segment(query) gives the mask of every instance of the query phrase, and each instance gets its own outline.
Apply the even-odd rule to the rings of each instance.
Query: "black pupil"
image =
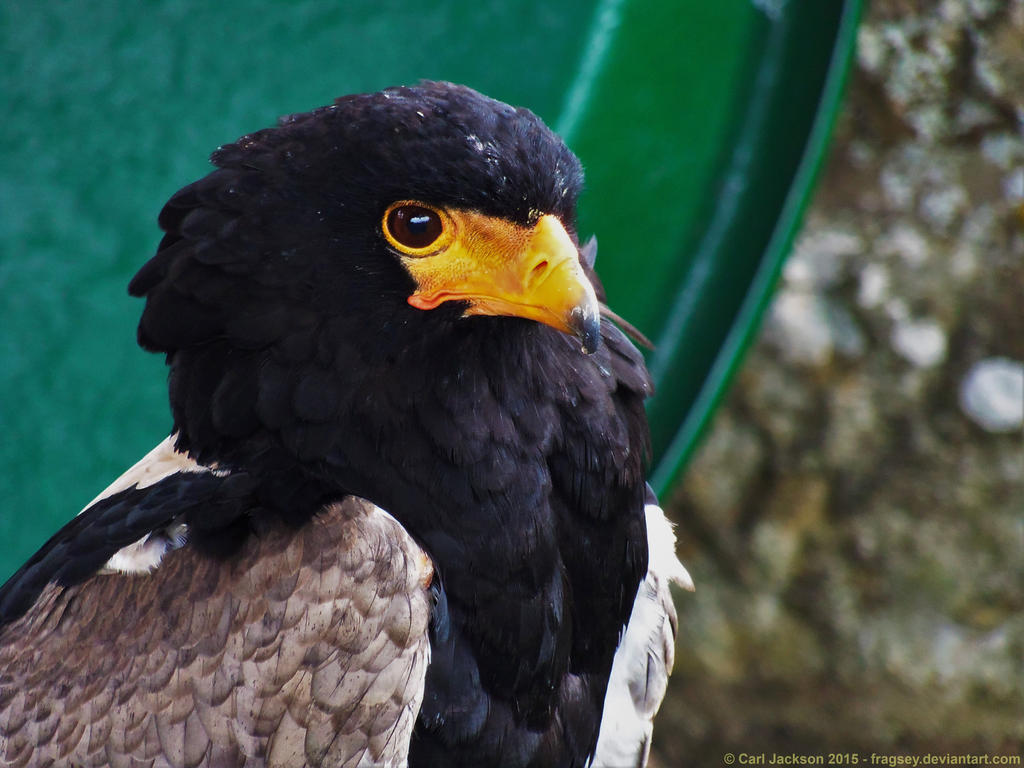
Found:
[[[392,235],[398,242],[407,247],[417,249],[428,247],[442,234],[442,223],[438,214],[429,209],[418,206],[409,205],[396,208],[390,213],[388,224]]]

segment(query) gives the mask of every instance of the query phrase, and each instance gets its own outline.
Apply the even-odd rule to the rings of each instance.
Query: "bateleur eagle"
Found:
[[[174,432],[48,541],[0,590],[0,752],[4,765],[145,766],[634,766],[646,763],[654,717],[672,664],[676,619],[667,584],[690,582],[674,551],[674,536],[644,480],[649,437],[642,403],[652,387],[641,356],[605,310],[593,263],[596,245],[579,246],[574,212],[583,177],[577,157],[535,116],[454,84],[427,82],[342,99],[219,148],[211,157],[216,170],[173,195],[158,217],[164,239],[128,287],[146,302],[137,333],[142,348],[166,354]]]

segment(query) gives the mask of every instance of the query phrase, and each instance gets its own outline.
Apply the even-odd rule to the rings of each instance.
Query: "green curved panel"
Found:
[[[792,198],[797,173],[817,111],[841,17],[860,3],[626,0],[503,3],[460,0],[437,7],[395,0],[301,0],[291,3],[181,0],[144,3],[112,0],[71,4],[10,0],[0,5],[0,94],[4,108],[0,139],[0,580],[169,429],[163,360],[137,350],[133,333],[141,306],[126,294],[127,281],[159,242],[155,215],[173,191],[208,171],[207,156],[218,144],[341,95],[429,77],[464,82],[502,100],[528,105],[566,136],[589,172],[580,228],[600,237],[599,267],[608,283],[612,305],[660,343],[652,362],[661,390],[651,409],[663,469],[680,465],[679,430],[699,395],[702,423],[728,375],[712,375],[724,341],[739,323],[752,328],[758,311],[741,312],[753,279],[762,302],[772,280],[755,281],[762,259],[777,259],[788,243],[775,226],[791,231],[797,217],[780,218]],[[737,157],[758,153],[793,132],[786,151],[750,159],[751,168],[779,183],[750,189],[730,204]],[[709,295],[718,312],[691,311],[683,298]],[[729,240],[735,227],[750,228],[749,236]],[[791,76],[791,94],[780,94],[779,84]],[[742,342],[721,353],[737,358]],[[765,194],[763,209],[748,202]]]
[[[846,2],[780,4],[754,21],[756,46],[752,48],[746,88],[725,150],[725,158],[715,181],[713,202],[675,268],[680,270],[672,297],[660,306],[654,337],[657,347],[648,360],[659,393],[649,406],[654,450],[658,461],[651,483],[663,492],[682,469],[751,341],[795,235],[826,151],[855,47],[861,2],[853,0]]]

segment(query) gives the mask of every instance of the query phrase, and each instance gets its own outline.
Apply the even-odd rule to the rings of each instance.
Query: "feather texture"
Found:
[[[593,768],[623,768],[630,765],[639,768],[647,765],[653,732],[653,721],[665,695],[668,679],[673,667],[677,632],[677,615],[670,589],[670,584],[692,591],[694,586],[689,574],[675,554],[675,536],[671,524],[650,494],[645,511],[650,552],[648,572],[638,591],[627,628],[616,652],[606,696],[599,738]]]
[[[0,633],[0,754],[5,765],[261,766],[265,765],[404,766],[430,652],[426,632],[430,606],[428,561],[395,520],[367,502],[352,498],[326,508],[299,530],[280,524],[262,525],[230,562],[204,557],[188,546],[169,553],[150,575],[99,574],[71,587],[49,584],[30,610]]]

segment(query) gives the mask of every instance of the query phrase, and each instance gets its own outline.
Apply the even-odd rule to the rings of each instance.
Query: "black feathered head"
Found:
[[[579,162],[566,145],[529,110],[513,108],[460,85],[428,83],[339,98],[333,105],[282,119],[277,127],[255,132],[217,150],[211,158],[218,169],[172,196],[158,219],[165,234],[157,253],[131,281],[130,292],[147,300],[139,328],[140,345],[169,355],[172,403],[177,427],[193,445],[200,432],[229,436],[249,434],[258,422],[275,427],[274,392],[254,390],[258,366],[315,362],[326,371],[346,357],[354,369],[376,355],[393,359],[413,347],[445,343],[452,333],[499,323],[510,328],[542,324],[576,336],[589,353],[600,344],[599,304],[579,254],[574,210],[583,179]],[[323,394],[304,400],[311,421],[332,419],[338,397],[325,382]]]

